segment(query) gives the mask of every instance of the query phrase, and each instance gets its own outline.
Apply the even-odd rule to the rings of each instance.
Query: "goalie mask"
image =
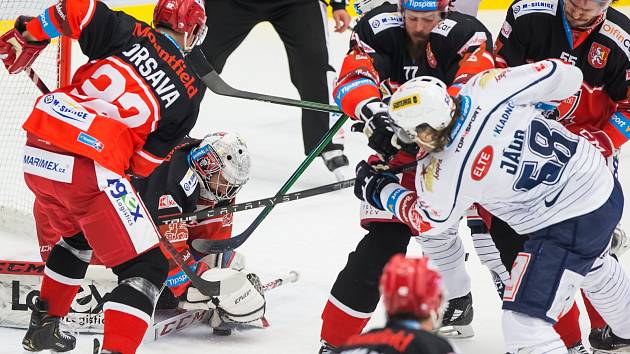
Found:
[[[197,175],[208,193],[203,193],[204,197],[215,201],[228,200],[234,197],[242,187],[249,180],[250,160],[249,152],[244,141],[238,134],[221,132],[208,135],[203,139],[199,145],[190,152],[188,157],[190,166]]]
[[[406,82],[392,95],[389,105],[390,116],[395,122],[394,130],[398,139],[402,142],[408,144],[415,143],[429,151],[435,150],[436,146],[438,133],[446,129],[451,122],[456,105],[448,93],[446,86],[443,82],[436,78],[428,76],[421,76]]]

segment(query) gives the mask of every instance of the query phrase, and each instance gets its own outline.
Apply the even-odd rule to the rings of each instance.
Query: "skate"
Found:
[[[349,168],[349,159],[344,155],[342,150],[333,150],[329,151],[321,152],[321,156],[328,170],[334,173],[337,181],[342,181],[351,177],[352,172]]]
[[[52,316],[47,314],[48,306],[46,301],[37,298],[29,307],[32,312],[29,327],[22,341],[22,345],[25,350],[33,352],[37,352],[48,349],[52,351],[61,352],[66,352],[74,349],[76,345],[76,338],[68,332],[60,330],[60,317]]]
[[[454,338],[469,338],[474,336],[474,331],[471,324],[473,319],[474,312],[472,306],[472,296],[470,292],[467,295],[449,300],[445,311],[442,326],[438,329],[437,333],[445,337]]]
[[[601,329],[593,329],[589,336],[589,341],[594,354],[602,354],[625,353],[630,353],[630,339],[624,339],[619,337],[614,334],[609,326],[607,326]]]
[[[99,340],[95,338],[94,341],[93,354],[123,354],[119,352],[113,352],[108,350],[104,350],[100,351],[99,352],[100,344]]]
[[[590,353],[584,346],[581,341],[578,341],[576,344],[569,348],[567,348],[568,352],[568,354],[590,354]]]
[[[322,344],[318,352],[318,354],[335,354],[337,353],[336,348],[326,342],[322,340],[321,343]]]

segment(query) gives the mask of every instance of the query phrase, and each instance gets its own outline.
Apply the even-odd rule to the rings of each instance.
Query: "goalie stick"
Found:
[[[210,316],[210,311],[206,309],[195,309],[186,311],[153,324],[147,331],[144,338],[143,342],[154,341],[182,330],[208,321]],[[288,283],[293,283],[299,280],[299,274],[297,271],[293,270],[283,276],[262,285],[261,289],[265,293]]]
[[[220,253],[229,251],[237,248],[245,242],[260,222],[257,218],[251,226],[239,235],[223,240],[207,240],[197,239],[192,241],[192,247],[199,252],[204,253]],[[352,179],[315,188],[289,194],[282,195],[278,194],[274,197],[254,201],[249,203],[260,203],[257,207],[268,203],[264,210],[271,209],[277,204],[308,197],[348,187],[354,186],[356,179]],[[395,174],[415,169],[417,164],[417,159],[412,162],[392,168],[386,171]],[[240,209],[235,211],[247,210],[254,207],[247,203],[233,205]],[[199,211],[200,214],[209,213],[215,210],[220,211],[231,207],[226,207],[222,208]]]

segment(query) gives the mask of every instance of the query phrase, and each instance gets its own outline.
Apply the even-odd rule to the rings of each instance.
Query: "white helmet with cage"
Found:
[[[217,132],[204,137],[199,146],[191,150],[188,157],[190,166],[197,175],[205,188],[203,196],[215,201],[228,200],[234,197],[242,187],[249,180],[250,164],[250,158],[248,149],[246,144],[242,137],[236,133],[222,132]]]
[[[353,4],[356,12],[359,16],[363,16],[366,13],[377,7],[382,5],[385,3],[395,4],[398,2],[395,0],[355,0]]]
[[[396,125],[394,129],[399,140],[405,143],[418,143],[430,147],[432,146],[426,141],[422,141],[418,139],[418,127],[424,125],[429,127],[438,132],[446,128],[451,121],[455,105],[453,100],[448,93],[446,85],[439,79],[429,76],[420,76],[406,82],[392,95],[389,105],[389,112]]]

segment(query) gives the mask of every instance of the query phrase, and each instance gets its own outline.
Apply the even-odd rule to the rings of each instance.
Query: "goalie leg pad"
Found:
[[[223,320],[230,322],[247,323],[255,321],[263,317],[265,313],[266,302],[257,276],[238,271],[230,268],[211,268],[200,276],[205,280],[222,282],[220,281],[235,277],[239,278],[242,284],[240,288],[233,292],[220,295],[211,299],[211,303],[216,307]]]

